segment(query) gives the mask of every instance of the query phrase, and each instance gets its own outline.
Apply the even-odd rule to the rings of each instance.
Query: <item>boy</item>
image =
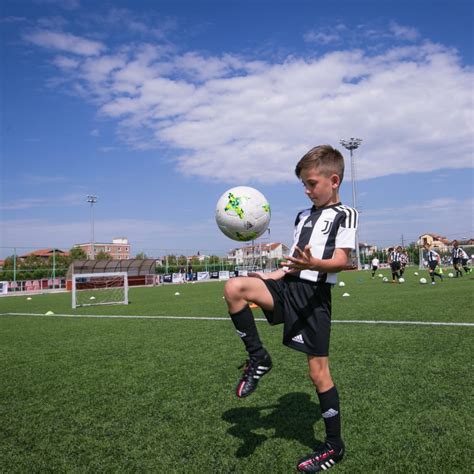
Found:
[[[452,253],[452,261],[455,272],[455,277],[458,278],[459,276],[463,276],[461,269],[460,260],[458,249],[458,241],[454,240],[452,244],[453,244]]]
[[[465,252],[463,248],[458,246],[457,248],[458,252],[458,257],[460,261],[460,264],[464,270],[466,274],[472,273],[470,272],[473,270],[468,267],[469,255]]]
[[[409,260],[408,257],[407,250],[400,247],[401,251],[400,256],[400,277],[404,277],[403,276],[404,273]]]
[[[257,387],[259,380],[272,369],[272,362],[259,337],[252,313],[247,302],[252,301],[262,308],[270,325],[284,324],[283,343],[293,349],[306,353],[309,369],[309,375],[316,389],[326,432],[325,442],[318,446],[314,452],[298,461],[297,470],[304,472],[316,472],[327,469],[343,459],[344,445],[341,435],[339,396],[330,374],[328,357],[331,315],[331,288],[336,282],[336,273],[346,268],[351,249],[355,249],[355,236],[358,218],[357,211],[339,203],[339,189],[344,173],[344,160],[340,152],[327,144],[312,149],[303,156],[296,166],[295,174],[302,182],[306,194],[313,204],[312,208],[299,212],[295,223],[294,242],[282,268],[268,274],[255,273],[229,280],[226,284],[224,294],[233,323],[250,357],[235,392],[239,398],[250,395]]]
[[[378,270],[379,264],[379,259],[376,257],[374,257],[371,262],[372,268],[372,276],[371,274],[372,279],[374,279],[376,271]]]
[[[429,272],[431,279],[431,284],[435,286],[435,276],[438,276],[443,282],[443,277],[440,273],[436,272],[436,268],[440,263],[440,258],[439,254],[435,251],[430,249],[430,245],[427,243],[425,243],[424,246],[426,253],[426,259],[428,263],[429,268]]]
[[[396,279],[399,280],[400,278],[399,269],[400,271],[400,264],[401,254],[400,252],[401,248],[399,245],[398,247],[389,249],[390,254],[389,252],[388,263],[390,264],[392,275],[392,283],[396,283]]]

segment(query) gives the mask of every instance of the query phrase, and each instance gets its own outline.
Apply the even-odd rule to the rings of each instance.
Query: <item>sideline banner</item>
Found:
[[[230,277],[230,272],[228,271],[219,271],[219,280],[228,280]]]
[[[173,273],[172,276],[172,283],[184,283],[185,279],[185,274],[181,273]]]
[[[2,295],[6,295],[8,292],[8,288],[9,282],[7,281],[0,281],[0,296]]]
[[[198,272],[197,275],[197,281],[208,280],[210,277],[209,272]]]

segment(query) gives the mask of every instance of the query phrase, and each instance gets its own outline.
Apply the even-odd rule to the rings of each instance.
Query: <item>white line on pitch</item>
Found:
[[[61,314],[47,315],[39,313],[1,313],[0,316],[47,316],[54,317],[75,318],[126,319],[159,319],[182,320],[204,320],[229,321],[230,317],[203,317],[181,316],[151,316],[112,315],[81,315]],[[381,324],[388,325],[392,324],[403,325],[445,326],[464,327],[474,327],[474,323],[452,322],[436,322],[414,321],[366,320],[332,320],[333,323],[358,324]],[[263,318],[255,318],[256,321],[267,321]]]

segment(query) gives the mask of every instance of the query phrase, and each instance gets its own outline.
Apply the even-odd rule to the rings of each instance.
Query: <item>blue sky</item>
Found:
[[[85,197],[89,194],[99,195],[95,210],[95,241],[106,242],[117,236],[129,238],[133,254],[142,251],[153,257],[167,253],[222,253],[239,245],[221,234],[214,221],[214,205],[225,190],[236,185],[251,185],[264,193],[272,206],[271,240],[291,243],[292,225],[297,211],[309,203],[292,172],[297,161],[311,147],[324,143],[337,144],[342,137],[363,137],[362,146],[355,152],[358,207],[361,211],[359,240],[384,246],[416,240],[421,233],[434,232],[452,238],[473,237],[473,3],[467,0],[393,1],[322,1],[288,0],[170,1],[3,0],[0,8],[1,48],[1,256],[12,254],[12,248],[67,247],[90,240],[90,209]],[[346,174],[341,193],[342,202],[352,205],[349,153],[345,149]]]

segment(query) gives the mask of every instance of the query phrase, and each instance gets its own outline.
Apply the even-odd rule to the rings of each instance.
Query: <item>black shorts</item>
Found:
[[[461,262],[462,266],[467,266],[468,260],[470,259],[461,259]]]
[[[431,271],[434,271],[436,267],[438,264],[439,263],[435,262],[436,261],[431,262],[432,261],[428,262],[429,267]]]
[[[378,267],[379,266],[372,266],[372,271],[377,271]]]
[[[327,283],[317,284],[288,275],[279,280],[263,280],[273,297],[274,307],[273,311],[263,311],[270,325],[284,324],[283,339],[283,344],[298,351],[317,356],[328,356],[331,324],[331,289],[332,285]]]
[[[459,264],[460,260],[459,258],[453,258],[453,264],[454,266],[458,264]]]
[[[390,265],[392,272],[398,272],[396,271],[400,270],[400,262],[398,261],[396,262],[392,262]]]

